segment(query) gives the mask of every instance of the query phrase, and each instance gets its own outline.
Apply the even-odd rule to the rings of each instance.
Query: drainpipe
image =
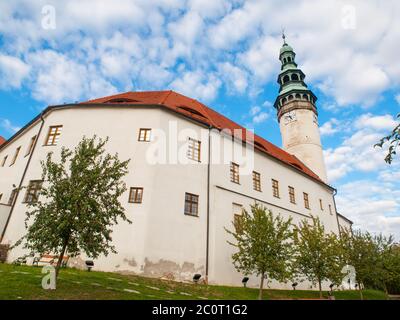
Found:
[[[333,199],[335,210],[336,218],[338,226],[339,233],[339,237],[341,237],[341,233],[339,220],[337,212],[337,209],[335,197],[337,194],[337,189],[334,189]]]
[[[211,157],[211,126],[209,126],[208,150],[208,154],[207,173],[207,216],[206,221],[207,219],[206,225],[207,223],[206,238],[206,271],[205,280],[208,285],[209,265],[209,228],[210,208],[210,177]]]
[[[15,196],[12,205],[3,231],[0,238],[0,243],[1,243],[3,239],[5,234],[13,212],[22,186],[24,180],[29,166],[34,152],[38,141],[40,137],[41,132],[45,122],[43,116],[43,111],[40,115],[41,123],[38,133],[27,162],[22,176]]]

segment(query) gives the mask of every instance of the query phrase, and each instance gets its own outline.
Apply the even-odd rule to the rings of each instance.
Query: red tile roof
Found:
[[[247,135],[252,133],[236,123],[206,106],[200,102],[180,94],[173,91],[147,91],[145,92],[128,92],[82,102],[81,104],[103,104],[107,105],[118,104],[141,105],[158,105],[162,106],[191,118],[205,123],[221,130],[226,129],[232,130],[237,129],[242,130],[243,141]],[[254,135],[254,144],[257,149],[275,158],[280,160],[293,167],[300,170],[313,178],[323,182],[318,176],[296,157],[290,154],[257,135]]]
[[[6,140],[6,139],[1,136],[0,137],[0,146],[7,141]]]

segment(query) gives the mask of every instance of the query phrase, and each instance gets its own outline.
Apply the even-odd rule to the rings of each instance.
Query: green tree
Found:
[[[400,252],[398,248],[394,242],[393,236],[386,237],[380,234],[372,238],[374,242],[376,249],[377,261],[374,268],[375,272],[371,274],[373,277],[371,282],[377,287],[384,290],[387,295],[389,294],[388,288],[394,283],[400,283]]]
[[[400,125],[399,123],[392,131],[389,135],[381,139],[374,147],[378,147],[382,148],[384,144],[388,142],[389,144],[388,154],[386,155],[385,160],[388,164],[391,164],[395,155],[396,155],[396,151],[399,146],[400,142]],[[400,114],[399,113],[397,117],[400,121]]]
[[[343,257],[346,264],[354,267],[356,273],[355,278],[360,293],[360,297],[363,301],[363,290],[366,283],[376,280],[377,269],[379,260],[377,247],[371,234],[367,232],[363,232],[359,230],[353,232],[349,230],[346,230],[341,233],[341,238]]]
[[[121,178],[127,174],[127,168],[129,161],[119,161],[118,154],[112,155],[106,154],[104,147],[109,139],[97,139],[95,135],[92,139],[83,138],[73,152],[66,148],[62,148],[59,162],[53,161],[53,154],[49,153],[45,161],[41,161],[43,186],[39,194],[38,201],[30,204],[25,222],[27,233],[17,244],[24,242],[24,247],[40,254],[49,253],[57,253],[59,257],[56,268],[56,274],[58,275],[63,256],[66,252],[73,257],[84,251],[89,257],[96,258],[102,254],[107,255],[110,251],[116,253],[115,249],[111,242],[112,227],[119,218],[130,223],[119,200],[120,196],[126,191],[126,187]]]
[[[233,223],[235,230],[231,231],[225,228],[225,230],[235,238],[235,242],[227,242],[239,250],[232,255],[233,262],[237,270],[247,275],[254,274],[261,277],[259,293],[259,300],[263,299],[264,278],[285,282],[291,278],[291,266],[293,251],[293,246],[290,240],[292,235],[291,226],[291,219],[285,220],[279,216],[274,217],[271,211],[262,206],[256,204],[251,207],[251,216],[245,209],[237,221]]]
[[[329,281],[338,284],[343,276],[341,272],[343,265],[340,258],[340,247],[337,235],[333,233],[326,233],[324,227],[318,218],[312,217],[312,224],[305,220],[294,230],[294,241],[296,249],[295,268],[299,276],[303,276],[313,284],[318,284],[320,298],[322,298],[322,281]]]

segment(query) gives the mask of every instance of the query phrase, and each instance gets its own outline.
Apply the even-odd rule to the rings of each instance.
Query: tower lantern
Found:
[[[296,55],[292,47],[287,44],[285,35],[283,35],[284,43],[280,51],[281,71],[278,76],[278,82],[280,86],[279,93],[274,105],[277,110],[277,115],[280,126],[282,139],[283,149],[299,158],[324,181],[327,182],[327,178],[318,124],[318,114],[316,104],[317,98],[304,82],[305,74],[299,69],[295,59]]]

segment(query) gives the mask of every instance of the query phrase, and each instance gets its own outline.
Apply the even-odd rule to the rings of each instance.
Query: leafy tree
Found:
[[[385,161],[389,164],[391,164],[395,155],[396,155],[396,151],[399,146],[400,142],[400,124],[398,124],[389,135],[381,139],[374,147],[378,147],[382,148],[385,143],[389,141],[389,148],[387,156],[385,157]],[[397,117],[400,121],[400,114],[399,113]]]
[[[303,275],[307,280],[314,284],[318,284],[321,299],[322,297],[322,281],[330,281],[333,283],[340,283],[340,279],[344,276],[341,273],[343,265],[340,258],[340,246],[338,240],[337,235],[333,233],[327,234],[324,227],[318,218],[312,217],[312,224],[305,220],[295,229],[294,236],[294,241],[296,249],[295,267],[299,276]]]
[[[363,293],[362,291],[366,283],[376,280],[378,261],[379,263],[378,254],[378,250],[373,238],[370,233],[357,230],[353,232],[347,230],[341,233],[341,240],[343,252],[343,257],[347,264],[353,266],[356,273],[355,278],[360,293],[360,297],[363,301]]]
[[[233,263],[238,271],[243,272],[247,275],[254,274],[261,276],[259,294],[259,299],[263,300],[263,287],[265,278],[286,282],[291,276],[291,266],[293,251],[293,246],[290,240],[292,235],[291,226],[291,219],[285,220],[279,216],[274,217],[271,211],[262,206],[256,204],[251,207],[251,215],[245,210],[243,210],[241,217],[238,221],[234,222],[235,231],[224,229],[236,239],[235,243],[227,241],[239,250],[232,255]]]
[[[126,174],[129,161],[120,161],[117,155],[105,154],[104,147],[109,139],[97,139],[95,135],[92,139],[83,138],[73,152],[66,148],[62,148],[59,162],[53,161],[53,154],[49,153],[45,161],[41,161],[43,186],[39,194],[38,200],[30,204],[25,223],[27,234],[17,242],[17,246],[25,240],[24,247],[41,254],[48,253],[58,253],[59,257],[56,268],[56,274],[58,275],[63,256],[66,252],[73,257],[84,251],[89,257],[96,258],[102,254],[106,255],[110,252],[116,253],[115,249],[111,242],[112,226],[117,223],[118,218],[131,223],[126,216],[123,208],[119,201],[119,197],[127,190],[122,178]]]
[[[400,284],[400,251],[398,246],[394,242],[393,236],[386,237],[380,234],[372,238],[374,243],[376,252],[376,262],[374,268],[375,272],[371,274],[370,283],[376,287],[384,290],[387,295],[389,294],[388,286],[389,287],[396,283]]]

